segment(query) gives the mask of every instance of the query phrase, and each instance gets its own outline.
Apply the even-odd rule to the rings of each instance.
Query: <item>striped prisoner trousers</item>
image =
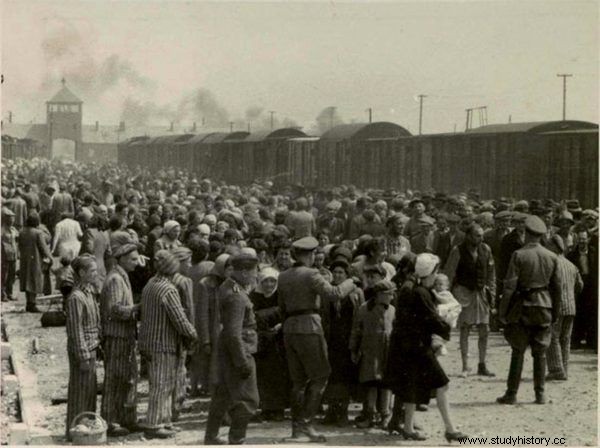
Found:
[[[70,437],[70,429],[74,419],[81,413],[86,411],[95,412],[97,402],[96,351],[92,352],[92,366],[88,371],[81,370],[78,362],[74,354],[68,352],[69,362],[69,376],[67,406],[66,427],[66,436]]]
[[[172,400],[172,410],[176,412],[180,412],[184,401],[186,397],[187,379],[187,370],[185,365],[187,356],[187,351],[181,348],[177,356],[177,360],[176,373],[177,377],[175,391],[174,389]]]
[[[135,340],[110,336],[105,339],[103,346],[105,358],[104,388],[102,397],[101,412],[102,417],[110,424],[117,423],[123,426],[133,426],[137,421],[136,407],[137,403],[137,390],[138,369],[136,355],[137,350]]]
[[[557,320],[552,326],[552,339],[546,355],[547,359],[548,372],[552,374],[561,374],[568,375],[568,364],[570,353],[571,333],[572,335],[574,320],[575,316],[559,316]]]
[[[177,382],[177,368],[178,358],[175,353],[151,352],[148,361],[149,397],[147,420],[147,427],[154,429],[158,428],[163,425],[171,423],[172,413],[172,400]]]

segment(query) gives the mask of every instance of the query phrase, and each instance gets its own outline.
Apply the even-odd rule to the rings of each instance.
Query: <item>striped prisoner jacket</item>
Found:
[[[101,295],[101,310],[103,333],[105,336],[118,337],[128,339],[133,339],[136,335],[136,327],[137,323],[133,316],[134,305],[131,287],[128,275],[117,263],[109,273],[104,283]]]
[[[91,286],[82,286],[78,284],[75,286],[68,299],[66,326],[67,336],[67,348],[69,353],[73,354],[78,361],[81,362],[92,358],[92,354],[99,346],[102,332],[99,309],[93,294]]]
[[[141,310],[141,322],[139,340],[140,351],[148,353],[155,352],[177,353],[179,342],[183,339],[197,339],[197,334],[193,326],[188,319],[183,308],[176,288],[170,279],[163,276],[157,275],[152,277],[142,291]]]

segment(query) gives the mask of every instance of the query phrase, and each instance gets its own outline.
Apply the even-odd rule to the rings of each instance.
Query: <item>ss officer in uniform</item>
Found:
[[[510,261],[504,284],[504,290],[499,310],[499,320],[506,325],[504,334],[512,349],[512,353],[506,393],[496,401],[502,404],[514,404],[520,382],[526,348],[530,346],[532,351],[534,372],[534,387],[537,404],[545,404],[544,386],[545,382],[546,351],[551,341],[551,324],[557,319],[561,295],[561,279],[558,271],[557,256],[540,244],[541,237],[547,233],[546,225],[539,217],[531,215],[525,219],[525,245],[514,253]]]
[[[255,253],[243,251],[231,257],[233,271],[230,278],[226,279],[217,291],[222,327],[219,339],[219,380],[211,400],[204,441],[205,445],[219,445],[227,443],[218,437],[219,429],[224,416],[228,412],[231,418],[229,437],[229,444],[243,444],[246,436],[246,432],[249,421],[256,412],[259,402],[255,363],[253,355],[257,350],[256,320],[249,294],[256,285],[258,259]]]
[[[304,237],[294,242],[293,245],[296,262],[293,267],[280,274],[278,286],[280,308],[285,320],[283,325],[284,341],[292,385],[292,438],[297,438],[302,435],[307,436],[311,442],[324,442],[326,437],[316,432],[312,425],[312,420],[318,409],[331,371],[327,354],[327,347],[319,313],[322,299],[331,300],[339,300],[349,294],[354,288],[353,280],[348,279],[336,286],[329,284],[313,266],[318,241],[312,237]]]

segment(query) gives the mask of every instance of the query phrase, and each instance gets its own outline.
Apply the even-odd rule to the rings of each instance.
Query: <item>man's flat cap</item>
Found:
[[[2,216],[11,217],[11,216],[14,217],[15,215],[15,214],[12,210],[7,207],[2,207],[1,212]]]
[[[232,265],[234,269],[249,269],[257,266],[259,260],[255,253],[248,251],[241,251],[233,255],[232,255],[230,260]]]
[[[504,210],[499,212],[495,215],[495,219],[500,220],[506,219],[510,219],[512,218],[512,214],[511,212],[507,210]]]
[[[518,222],[525,221],[528,217],[529,215],[524,213],[518,212],[512,212],[512,220]]]
[[[388,280],[382,280],[378,282],[373,286],[373,291],[377,293],[382,292],[392,292],[396,290],[396,285],[392,282]]]
[[[429,216],[427,215],[423,215],[423,216],[419,218],[418,223],[419,221],[419,224],[431,225],[431,226],[435,225],[435,220]]]
[[[306,251],[310,251],[315,249],[318,245],[318,241],[313,237],[308,236],[310,237],[307,237],[301,238],[295,241],[294,241],[292,245],[294,249]]]
[[[534,215],[529,215],[525,221],[525,226],[527,231],[535,235],[543,235],[547,233],[547,228],[544,222],[538,216]]]

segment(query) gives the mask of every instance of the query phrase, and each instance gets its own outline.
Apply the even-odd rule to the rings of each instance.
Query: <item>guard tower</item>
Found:
[[[65,148],[70,146],[72,155],[76,160],[80,160],[80,153],[83,149],[82,140],[82,101],[66,87],[66,82],[63,77],[61,90],[50,100],[46,102],[47,106],[47,147],[52,157],[56,157],[59,148]]]

